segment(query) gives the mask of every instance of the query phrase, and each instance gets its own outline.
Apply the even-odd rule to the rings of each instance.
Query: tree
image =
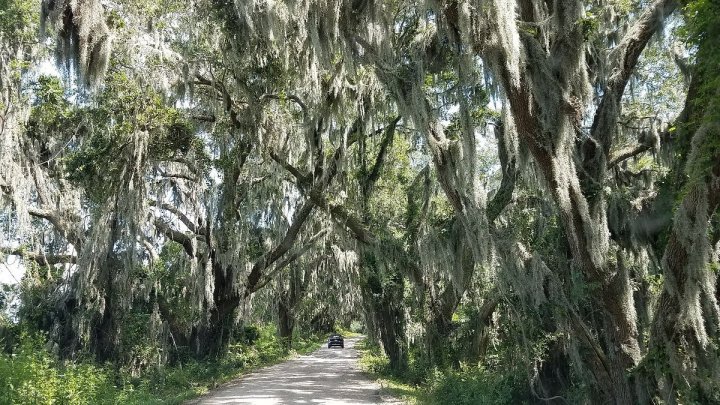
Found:
[[[483,364],[499,375],[522,368],[532,381],[522,398],[557,398],[572,392],[590,402],[712,401],[716,399],[718,299],[717,292],[718,194],[716,5],[704,0],[682,4],[672,0],[645,2],[570,1],[544,2],[404,1],[200,2],[194,9],[174,0],[122,1],[105,5],[97,1],[46,3],[32,21],[43,22],[61,62],[62,80],[23,74],[23,66],[36,66],[45,44],[22,42],[33,35],[4,16],[30,16],[25,2],[11,1],[0,22],[3,148],[0,179],[10,237],[1,248],[51,275],[36,277],[46,289],[57,285],[69,293],[53,298],[54,326],[65,321],[64,346],[89,347],[100,360],[121,358],[122,337],[147,315],[168,331],[150,340],[192,348],[195,357],[218,356],[234,341],[238,326],[251,319],[276,320],[279,334],[289,343],[297,329],[332,328],[331,322],[357,315],[361,306],[369,337],[381,343],[393,371],[401,376],[419,367],[451,370],[466,362]],[[338,318],[322,312],[328,307],[341,307]],[[340,278],[326,273],[334,265]]]

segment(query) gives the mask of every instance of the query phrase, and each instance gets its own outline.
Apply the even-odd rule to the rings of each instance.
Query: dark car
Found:
[[[344,348],[344,337],[338,334],[334,334],[329,337],[328,342],[328,348],[330,348],[334,346],[337,347]]]

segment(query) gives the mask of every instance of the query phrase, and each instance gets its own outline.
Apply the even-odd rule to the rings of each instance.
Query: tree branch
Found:
[[[195,255],[195,250],[192,237],[182,232],[178,231],[174,229],[168,224],[160,218],[155,218],[154,225],[159,230],[171,240],[182,245],[185,251],[189,256],[194,257]]]
[[[279,164],[295,177],[298,185],[301,189],[310,185],[312,180],[310,176],[302,173],[302,172],[277,154],[275,151],[271,151],[270,156],[273,160]]]
[[[335,220],[341,225],[345,226],[350,229],[354,236],[363,243],[370,244],[374,243],[374,236],[367,230],[359,219],[353,216],[341,205],[330,204],[322,193],[325,187],[314,187],[307,192],[307,186],[310,182],[309,177],[274,153],[270,153],[272,158],[292,174],[296,178],[301,189],[306,190],[306,194],[314,204],[328,211]]]
[[[362,243],[369,245],[375,244],[377,240],[370,230],[366,228],[362,221],[353,215],[343,206],[339,204],[333,204],[329,203],[319,190],[314,189],[310,192],[309,196],[314,203],[329,212],[334,220],[339,224],[349,229],[356,239]]]
[[[170,204],[164,203],[160,203],[158,206],[158,202],[154,200],[149,201],[149,205],[158,208],[165,210],[172,213],[193,233],[197,235],[204,235],[205,230],[196,223],[191,219],[184,213],[176,207]]]
[[[303,225],[309,217],[315,204],[307,200],[298,211],[297,209],[292,223],[281,242],[271,251],[267,253],[255,263],[250,273],[247,278],[246,285],[246,291],[255,291],[258,284],[263,274],[263,271],[279,259],[290,249],[297,238],[300,231]]]
[[[609,156],[610,150],[615,132],[614,128],[620,109],[620,102],[628,81],[635,69],[638,60],[642,52],[651,38],[662,25],[662,23],[677,7],[677,0],[656,0],[653,4],[647,7],[617,46],[613,50],[611,56],[613,62],[609,68],[610,75],[606,80],[602,99],[595,114],[590,133],[592,139],[599,143],[602,148],[605,157]]]
[[[385,134],[381,143],[379,151],[374,164],[370,172],[365,179],[362,186],[363,191],[363,195],[367,197],[371,192],[371,191],[378,179],[382,168],[387,159],[388,152],[393,142],[395,133],[396,126],[400,119],[399,116],[386,127]]]
[[[68,254],[62,255],[50,255],[39,252],[31,252],[21,249],[14,249],[0,248],[0,252],[9,255],[15,255],[25,259],[34,261],[37,264],[41,266],[47,266],[59,264],[77,264],[77,256]]]
[[[626,149],[621,150],[616,156],[612,157],[608,164],[608,168],[612,168],[616,166],[620,163],[630,158],[634,157],[647,151],[653,148],[649,145],[637,145],[637,146]]]
[[[498,154],[503,174],[500,186],[493,198],[488,204],[487,213],[489,223],[492,224],[502,211],[511,201],[515,186],[516,181],[518,176],[516,158],[509,153],[509,151],[504,131],[506,131],[505,125],[500,124],[496,128],[496,137],[498,141]]]
[[[294,102],[299,106],[302,111],[304,117],[308,117],[308,110],[306,105],[300,97],[296,95],[292,94],[288,94],[283,97],[283,96],[276,94],[265,94],[260,97],[261,102],[269,99],[278,100],[288,99]]]
[[[141,242],[145,248],[150,258],[150,260],[151,264],[156,263],[159,261],[159,256],[151,242],[146,238],[143,237]]]
[[[285,258],[280,262],[269,272],[264,276],[262,281],[261,281],[251,290],[247,290],[245,293],[246,297],[262,288],[273,279],[274,276],[286,267],[306,253],[315,243],[319,239],[327,234],[329,230],[327,229],[323,229],[310,238],[301,248]]]
[[[159,175],[164,178],[175,178],[187,180],[192,182],[196,182],[199,181],[195,178],[185,174],[179,173],[168,173],[161,170],[160,169],[159,174]]]
[[[44,209],[35,207],[27,207],[28,214],[34,217],[44,219],[51,223],[56,230],[66,238],[66,240],[75,245],[75,247],[79,249],[80,239],[80,235],[77,229],[73,229],[72,225],[62,218],[62,214],[57,211]]]

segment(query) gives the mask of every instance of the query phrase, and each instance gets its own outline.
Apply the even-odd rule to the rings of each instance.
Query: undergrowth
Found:
[[[459,365],[442,369],[428,366],[417,354],[411,353],[407,370],[399,375],[391,371],[388,359],[382,353],[380,348],[364,340],[356,346],[362,352],[361,365],[365,371],[369,372],[380,382],[387,394],[397,397],[410,404],[444,404],[465,405],[486,404],[490,405],[523,404],[527,389],[526,377],[518,370],[496,370],[490,371],[480,366]]]
[[[176,366],[146,370],[140,377],[132,377],[129,372],[106,365],[98,365],[88,361],[61,361],[46,348],[47,343],[41,335],[22,333],[10,353],[0,351],[0,405],[13,404],[64,404],[73,405],[96,404],[178,404],[185,400],[198,396],[219,385],[255,368],[278,362],[295,353],[306,353],[317,349],[324,337],[314,336],[293,338],[292,350],[288,350],[276,336],[273,326],[259,327],[259,337],[251,344],[235,344],[230,347],[227,354],[220,359],[204,361],[189,360]]]
[[[380,348],[376,345],[371,344],[369,340],[364,339],[356,344],[355,348],[361,352],[360,364],[363,369],[379,381],[383,391],[387,394],[393,397],[402,399],[404,403],[413,404],[418,404],[427,403],[427,394],[421,389],[419,385],[410,382],[407,375],[403,376],[398,376],[392,373],[389,364],[388,358],[382,354]]]

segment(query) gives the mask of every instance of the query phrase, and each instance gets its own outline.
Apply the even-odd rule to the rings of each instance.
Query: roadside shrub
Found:
[[[368,339],[362,339],[355,347],[363,352],[360,362],[363,369],[371,373],[376,374],[379,376],[387,377],[391,375],[391,370],[389,366],[389,358],[383,354],[379,346]]]
[[[0,404],[47,404],[56,403],[69,404],[108,403],[109,399],[106,395],[116,390],[111,383],[111,373],[101,367],[90,364],[80,363],[61,363],[50,353],[44,347],[44,340],[41,336],[22,334],[20,338],[20,342],[14,349],[12,354],[0,353],[0,390],[3,394],[0,398]]]
[[[520,375],[511,371],[504,373],[496,371],[490,372],[480,367],[464,367],[459,370],[447,370],[443,372],[435,371],[429,380],[429,402],[433,404],[445,404],[450,403],[459,405],[468,404],[486,404],[490,405],[519,404],[524,403],[523,399],[528,398],[527,394],[526,379]]]
[[[363,333],[365,332],[365,328],[364,324],[356,320],[353,320],[350,324],[350,331],[354,333]]]
[[[240,328],[240,330],[237,337],[237,341],[243,344],[250,345],[254,344],[261,336],[259,328],[256,326],[244,326]]]
[[[41,335],[22,332],[13,335],[15,343],[8,343],[5,352],[1,349],[5,342],[0,341],[0,405],[24,405],[65,404],[70,405],[121,404],[125,405],[178,404],[236,377],[249,368],[276,362],[288,356],[288,350],[274,333],[274,325],[248,327],[252,344],[238,342],[231,345],[227,354],[219,359],[211,361],[188,360],[173,367],[159,368],[146,368],[138,375],[124,368],[114,368],[89,362],[61,361],[46,348],[46,339]],[[318,348],[320,341],[315,335],[294,339],[293,348],[301,353]]]
[[[277,335],[273,325],[266,325],[266,326],[259,328],[259,337],[255,342],[253,348],[257,351],[259,360],[261,362],[267,362],[276,360],[285,356],[288,354],[288,348]]]

